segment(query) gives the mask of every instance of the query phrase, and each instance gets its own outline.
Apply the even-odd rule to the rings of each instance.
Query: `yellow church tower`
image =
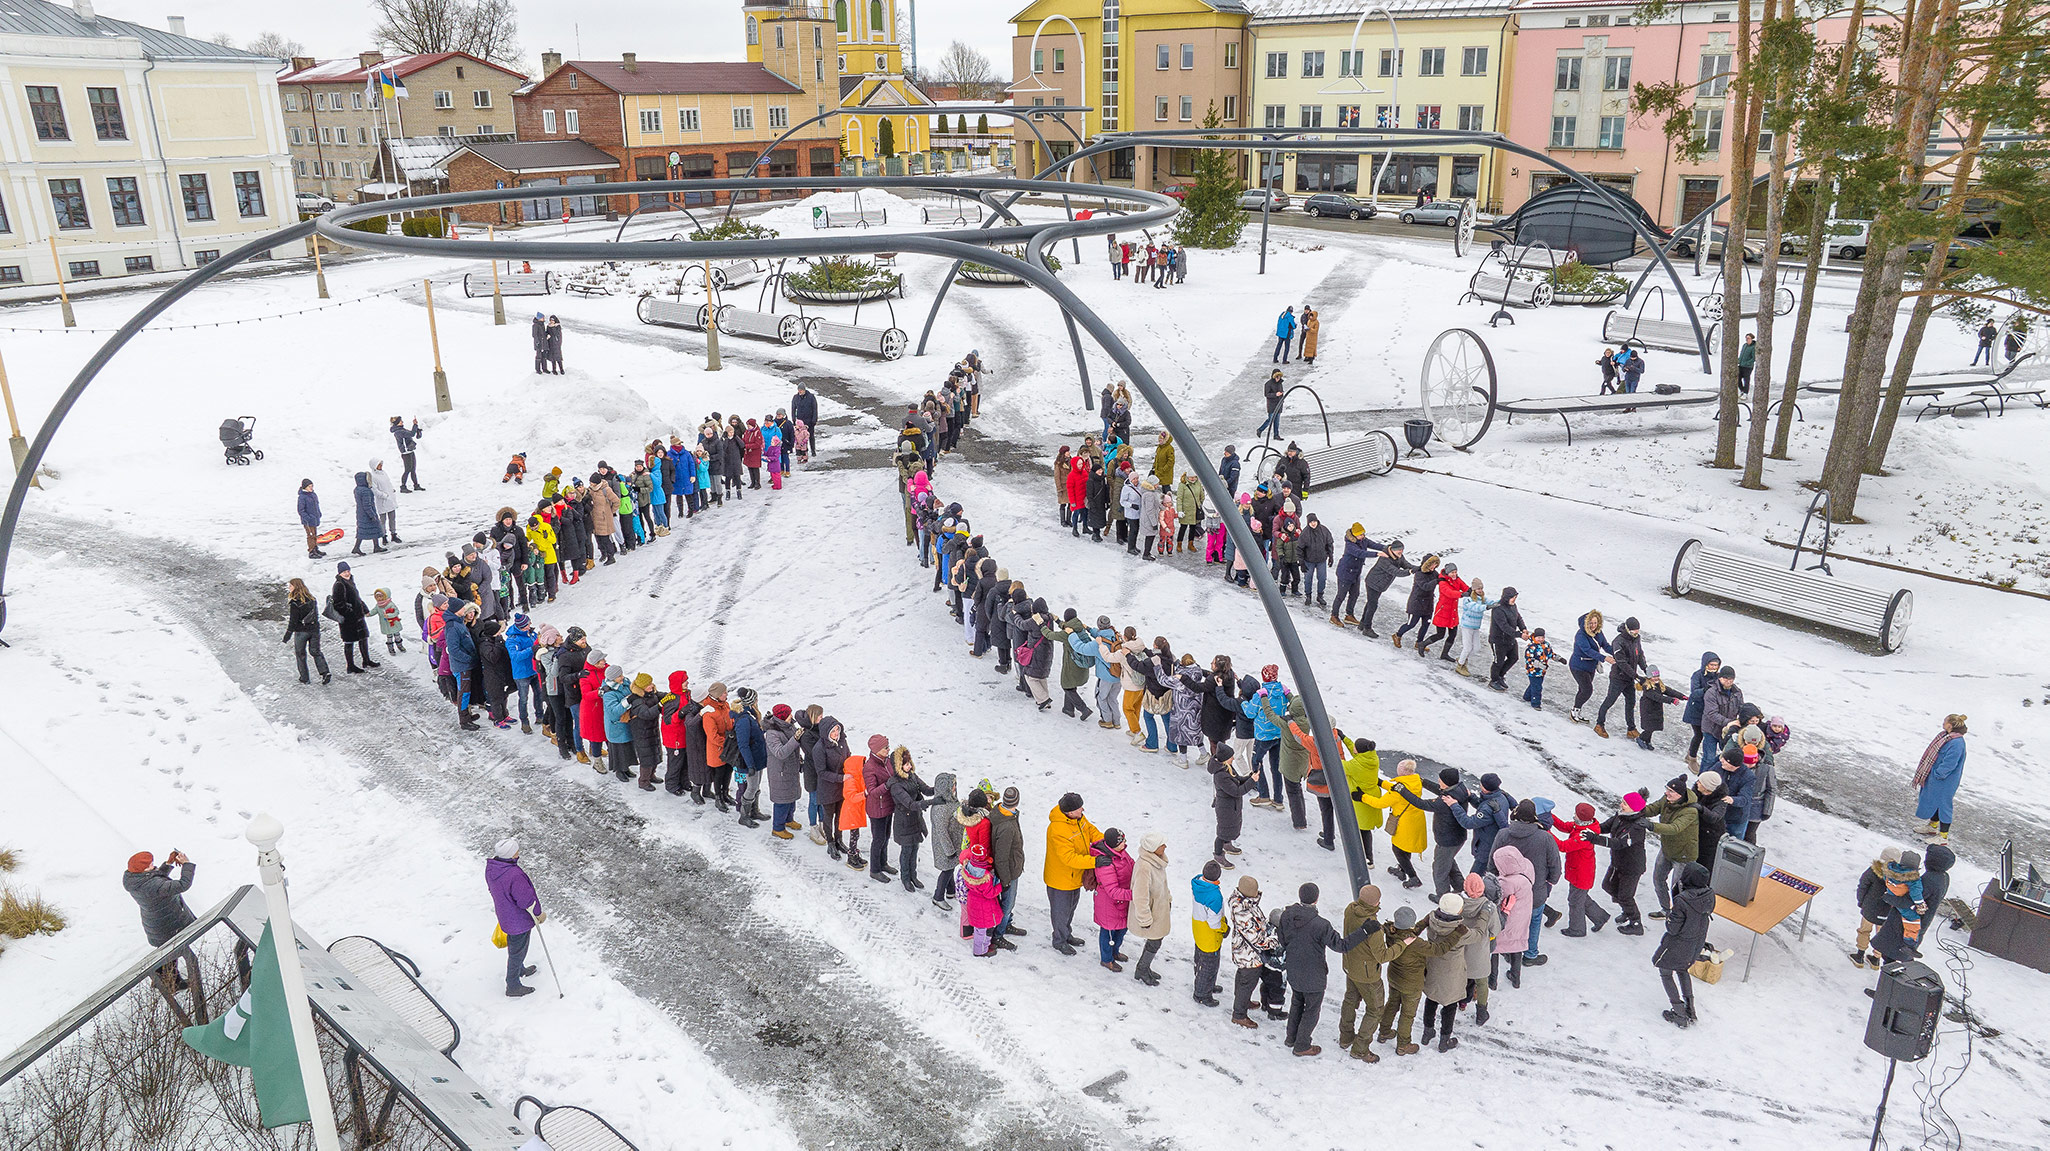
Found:
[[[878,170],[895,175],[903,170],[905,155],[924,152],[930,147],[928,122],[934,102],[905,77],[902,48],[897,35],[898,0],[822,0],[827,3],[839,42],[843,155],[877,163]]]

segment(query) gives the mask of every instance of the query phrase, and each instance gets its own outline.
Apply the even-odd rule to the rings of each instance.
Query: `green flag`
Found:
[[[271,927],[267,922],[255,955],[250,987],[227,1013],[213,1022],[183,1029],[183,1042],[202,1054],[222,1062],[251,1069],[262,1125],[267,1128],[310,1122],[310,1113],[299,1065]]]

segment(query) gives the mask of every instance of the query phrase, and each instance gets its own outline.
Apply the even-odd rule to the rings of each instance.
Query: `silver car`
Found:
[[[1277,190],[1256,188],[1243,191],[1238,200],[1238,206],[1243,209],[1259,211],[1265,205],[1271,211],[1287,210],[1291,203],[1290,196]]]
[[[1422,224],[1454,227],[1458,224],[1464,205],[1464,201],[1456,200],[1431,201],[1420,206],[1402,209],[1397,219],[1406,224]]]

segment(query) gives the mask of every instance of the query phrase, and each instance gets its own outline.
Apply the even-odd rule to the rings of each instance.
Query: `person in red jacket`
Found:
[[[764,442],[763,436],[756,420],[748,419],[742,441],[743,464],[747,467],[750,480],[750,488],[757,490],[761,488],[760,471],[763,460]]]
[[[1431,621],[1434,631],[1415,645],[1418,657],[1425,657],[1432,645],[1442,639],[1444,643],[1440,659],[1449,662],[1453,661],[1453,638],[1457,635],[1459,626],[1459,601],[1470,591],[1470,584],[1459,577],[1457,564],[1447,562],[1441,569],[1435,609]]]
[[[1583,801],[1576,806],[1574,822],[1568,822],[1552,815],[1552,827],[1566,834],[1555,837],[1563,854],[1563,873],[1568,884],[1569,926],[1561,934],[1570,937],[1584,937],[1588,931],[1588,920],[1592,920],[1592,929],[1598,933],[1608,922],[1612,915],[1591,897],[1596,869],[1595,849],[1589,838],[1599,836],[1601,831],[1594,806]]]
[[[661,699],[662,716],[660,731],[665,760],[664,786],[671,795],[682,795],[687,767],[687,737],[685,710],[691,701],[687,673],[681,670],[671,671],[668,682],[670,692]]]
[[[594,763],[599,772],[607,771],[605,759],[606,745],[602,690],[608,665],[604,652],[594,649],[589,652],[579,684],[580,691],[578,732],[586,741],[588,748],[588,762]],[[586,756],[580,752],[578,761],[586,763]]]
[[[1090,459],[1085,453],[1072,458],[1066,482],[1067,501],[1071,515],[1071,534],[1080,537],[1080,528],[1087,522],[1087,495],[1090,467]]]

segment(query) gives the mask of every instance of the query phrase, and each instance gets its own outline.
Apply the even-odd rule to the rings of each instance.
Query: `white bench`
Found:
[[[442,1055],[449,1057],[460,1043],[460,1030],[452,1018],[418,981],[420,970],[413,960],[366,936],[350,936],[333,941],[326,950],[355,976],[360,988],[376,994]]]
[[[1680,598],[1697,592],[1875,639],[1886,654],[1901,648],[1912,616],[1913,594],[1905,588],[1890,593],[1841,581],[1831,576],[1789,569],[1705,546],[1699,539],[1689,539],[1680,549],[1673,566],[1669,589]]]
[[[711,281],[714,287],[722,290],[755,282],[763,276],[763,270],[755,260],[739,260],[723,264],[715,264],[711,266]]]
[[[644,324],[675,327],[695,331],[704,331],[708,321],[708,307],[704,304],[688,304],[678,301],[662,300],[652,296],[643,296],[636,305],[636,317]]]
[[[938,223],[963,225],[980,222],[984,216],[984,208],[980,203],[963,201],[954,204],[925,206],[921,208],[922,222],[928,224]]]
[[[1365,476],[1382,476],[1392,471],[1399,459],[1399,450],[1393,436],[1381,429],[1367,432],[1363,438],[1303,451],[1302,458],[1308,469],[1310,489],[1321,491],[1329,486]],[[1282,456],[1265,443],[1254,449],[1254,453],[1267,452],[1275,455],[1275,463],[1269,474],[1278,469]]]
[[[830,208],[821,208],[814,219],[814,228],[868,227],[887,223],[887,211],[883,209],[865,209],[836,212]]]
[[[1470,297],[1480,302],[1530,308],[1550,306],[1555,292],[1548,280],[1508,276],[1477,271],[1470,281],[1468,289],[1460,302]]]
[[[1627,312],[1613,310],[1604,315],[1603,338],[1605,343],[1635,343],[1641,346],[1691,353],[1699,351],[1693,326],[1683,322],[1643,318]],[[1711,323],[1704,334],[1712,346],[1720,323]]]
[[[1707,318],[1720,320],[1725,317],[1725,299],[1721,292],[1711,292],[1699,297],[1702,315]],[[1782,316],[1791,314],[1795,307],[1795,298],[1790,288],[1782,286],[1775,289],[1773,297],[1773,315]],[[1759,314],[1762,304],[1761,296],[1756,293],[1743,293],[1740,298],[1740,318],[1754,318]]]
[[[723,334],[748,337],[779,342],[787,346],[796,344],[804,338],[803,320],[795,314],[768,313],[740,308],[734,305],[723,305],[716,311],[717,330]]]
[[[874,356],[887,360],[897,360],[904,354],[908,341],[904,331],[895,327],[879,329],[832,321],[814,317],[804,327],[804,337],[811,346],[824,350],[839,350]]]
[[[586,1109],[574,1106],[549,1106],[530,1095],[523,1095],[515,1102],[514,1117],[519,1118],[530,1103],[539,1111],[533,1123],[534,1133],[553,1151],[640,1151],[637,1147],[601,1117]]]
[[[586,297],[608,297],[614,294],[611,287],[599,281],[573,279],[565,285],[565,293]]]
[[[558,273],[544,271],[531,273],[501,273],[497,278],[497,292],[502,296],[547,295],[560,287],[560,277]],[[493,277],[488,273],[466,273],[462,282],[465,296],[472,298],[491,295],[493,291]]]

